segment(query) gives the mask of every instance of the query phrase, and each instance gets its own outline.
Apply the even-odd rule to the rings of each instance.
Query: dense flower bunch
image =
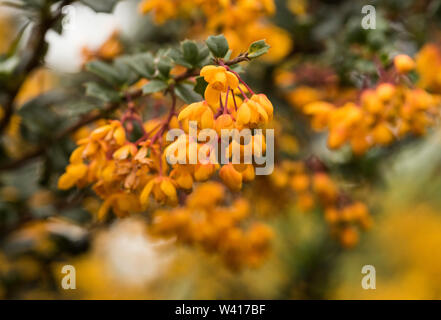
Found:
[[[147,162],[142,159],[133,157],[136,147],[127,141],[125,130],[120,121],[114,120],[93,130],[88,137],[77,141],[78,146],[70,157],[70,164],[67,166],[66,171],[60,178],[57,186],[61,189],[68,189],[76,185],[81,188],[93,183],[94,190],[99,196],[105,200],[102,205],[99,212],[99,217],[104,217],[111,207],[117,216],[124,216],[132,212],[137,212],[141,211],[141,206],[139,201],[135,194],[127,191],[134,191],[145,185],[149,170]]]
[[[233,191],[240,191],[243,182],[253,180],[255,175],[253,164],[234,164],[230,161],[221,167],[218,160],[209,155],[213,150],[195,141],[191,141],[192,137],[188,134],[190,121],[196,122],[198,132],[203,129],[212,129],[220,134],[223,129],[263,128],[272,120],[274,107],[264,94],[255,94],[238,75],[226,65],[220,66],[208,65],[199,72],[208,84],[205,90],[205,100],[184,106],[177,117],[174,110],[174,103],[172,109],[165,119],[152,119],[144,123],[140,119],[131,106],[121,119],[108,121],[77,141],[78,146],[70,157],[70,163],[58,183],[59,188],[68,189],[74,186],[81,188],[93,184],[93,189],[104,201],[97,214],[102,219],[111,208],[117,216],[125,216],[131,213],[145,211],[152,197],[158,204],[174,206],[178,204],[178,190],[191,191],[194,182],[208,181],[218,169],[222,181]],[[182,141],[187,151],[186,156],[188,161],[190,147],[194,145],[199,153],[204,146],[210,161],[204,163],[199,157],[196,163],[187,162],[169,165],[166,158],[167,151],[176,146],[177,152]],[[248,143],[252,143],[252,151],[261,154],[265,153],[264,134],[252,136]],[[143,136],[135,142],[129,140],[127,122],[133,130],[133,120],[143,126]],[[169,130],[181,128],[186,132],[171,143],[167,142],[165,138]],[[226,146],[231,152],[234,143],[239,144],[239,150],[245,146],[233,140]],[[249,98],[245,91],[251,95]]]
[[[228,266],[234,269],[239,269],[245,266],[254,267],[260,265],[269,253],[270,241],[273,236],[271,228],[260,222],[251,222],[245,229],[243,225],[250,216],[249,203],[243,198],[235,199],[230,206],[221,206],[226,197],[224,187],[218,182],[208,182],[198,185],[187,199],[185,206],[170,210],[159,209],[154,213],[151,231],[153,235],[164,237],[176,237],[177,241],[192,245],[199,245],[208,252],[218,253]]]
[[[180,137],[185,140],[185,145],[188,151],[186,153],[188,158],[191,138],[188,134],[189,130],[189,121],[196,121],[198,130],[207,129],[214,129],[220,137],[222,130],[238,129],[239,131],[245,128],[252,129],[266,127],[273,117],[273,106],[264,94],[255,94],[234,71],[225,66],[206,66],[200,72],[208,84],[205,91],[205,100],[188,105],[180,112],[178,118],[186,132],[185,136]],[[216,170],[220,169],[219,174],[223,182],[233,191],[240,191],[243,182],[253,180],[255,175],[254,166],[246,163],[234,164],[231,161],[220,168],[219,162],[214,156],[215,148],[206,148],[207,163],[202,163],[198,158],[198,163],[193,166],[175,164],[171,176],[176,176],[180,187],[190,190],[193,181],[204,181],[211,177]],[[265,150],[265,142],[262,134],[255,134],[245,144],[251,144],[251,149],[254,154],[263,154]],[[228,146],[230,158],[233,153],[234,144],[239,144],[242,159],[245,146],[236,140],[232,140]],[[251,94],[250,99],[241,88],[242,83]],[[172,147],[181,141],[177,140],[168,147]],[[201,152],[199,143],[197,149]],[[241,96],[237,96],[238,92]]]
[[[200,19],[199,11],[201,11],[206,18],[206,22],[200,21],[201,24],[196,24],[192,33],[199,33],[204,30],[209,33],[216,33],[221,32],[225,35],[229,42],[234,54],[238,54],[245,49],[248,44],[259,39],[264,38],[268,39],[270,45],[274,44],[273,49],[267,56],[267,59],[277,60],[283,58],[290,50],[292,46],[292,41],[284,30],[272,24],[265,18],[275,13],[275,5],[274,0],[257,0],[253,1],[243,0],[229,0],[225,1],[219,0],[143,0],[140,5],[140,11],[145,14],[151,12],[156,23],[161,24],[168,20],[179,17],[187,17],[189,16],[197,20]]]
[[[273,175],[270,176],[271,182],[277,190],[289,190],[295,194],[295,201],[298,207],[302,211],[307,211],[317,208],[321,209],[324,213],[325,219],[329,224],[331,229],[331,234],[345,247],[351,248],[358,243],[358,229],[365,230],[369,229],[372,223],[371,217],[365,204],[358,201],[354,201],[341,191],[336,183],[326,171],[322,164],[317,159],[313,158],[309,162],[295,161],[285,161],[275,168]]]
[[[368,89],[363,91],[360,104],[350,102],[340,106],[321,101],[311,103],[305,106],[304,112],[312,117],[312,125],[315,130],[329,129],[328,146],[333,149],[339,148],[348,141],[351,145],[354,154],[362,154],[375,145],[385,146],[409,133],[419,135],[424,134],[426,128],[433,123],[433,116],[437,114],[437,107],[440,100],[438,96],[432,95],[421,89],[411,89],[404,86],[382,83],[374,89]]]
[[[313,88],[296,89],[293,99],[303,112],[312,118],[311,125],[314,130],[329,130],[328,145],[331,149],[337,149],[349,142],[355,155],[361,155],[374,146],[386,146],[410,133],[421,136],[433,122],[439,111],[440,96],[431,93],[421,88],[416,88],[409,86],[406,74],[415,68],[415,62],[409,57],[405,55],[398,55],[394,61],[394,68],[387,74],[383,76],[389,79],[379,83],[376,87],[362,90],[358,99],[347,101],[341,104],[320,100],[325,97],[330,97],[329,93],[319,91]],[[421,82],[428,82],[427,76],[422,78]],[[319,98],[316,102],[314,98]]]

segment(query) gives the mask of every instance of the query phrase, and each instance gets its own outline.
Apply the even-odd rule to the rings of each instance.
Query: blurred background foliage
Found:
[[[20,59],[26,59],[26,44],[32,41],[31,26],[38,22],[38,12],[50,12],[60,1],[0,1],[0,118],[6,118],[6,104],[14,104],[17,109],[2,132],[0,150],[0,297],[18,299],[41,298],[108,299],[245,299],[252,298],[275,299],[399,299],[441,299],[441,201],[441,136],[437,119],[424,135],[409,135],[386,146],[375,146],[359,157],[354,155],[348,145],[332,151],[326,144],[327,134],[314,131],[300,107],[314,100],[342,101],[355,100],[360,90],[375,86],[381,78],[380,68],[388,69],[396,54],[404,53],[413,57],[428,43],[440,45],[441,0],[405,1],[391,0],[370,2],[376,9],[376,30],[361,29],[363,1],[277,0],[272,13],[259,16],[257,21],[237,27],[226,22],[229,12],[202,13],[198,8],[204,1],[182,1],[179,7],[171,1],[81,1],[75,3],[74,30],[60,28],[65,11],[45,31],[46,36],[34,65],[19,71]],[[271,226],[274,234],[271,251],[260,266],[235,271],[227,267],[216,253],[208,253],[198,247],[177,244],[171,239],[158,239],[149,233],[150,213],[118,219],[113,216],[99,223],[95,216],[101,203],[90,189],[60,191],[56,182],[64,170],[77,139],[88,134],[102,117],[116,117],[104,107],[112,95],[104,90],[85,94],[84,83],[92,81],[103,86],[102,80],[84,69],[84,64],[90,60],[116,61],[118,56],[173,47],[186,38],[203,41],[209,34],[225,33],[235,56],[245,50],[251,42],[264,38],[272,47],[267,55],[247,65],[243,76],[253,88],[268,95],[275,108],[276,150],[276,169],[270,177],[258,177],[240,193],[248,201],[255,216]],[[310,194],[300,192],[286,182],[290,163],[306,163],[312,177],[325,170],[344,195],[350,195],[351,202],[365,204],[371,214],[358,224],[336,231],[324,206]],[[67,264],[76,266],[77,290],[63,290],[61,267]],[[377,290],[363,290],[361,268],[367,264],[376,266]],[[411,71],[409,80],[416,84],[420,75]],[[76,126],[77,122],[85,119],[88,126]],[[177,11],[170,9],[166,4],[182,9]],[[15,90],[13,102],[7,101]],[[153,114],[146,110],[146,120]],[[269,7],[274,1],[264,1]],[[218,16],[221,23],[212,22]]]

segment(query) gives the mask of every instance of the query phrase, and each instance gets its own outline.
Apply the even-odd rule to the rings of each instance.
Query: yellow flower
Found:
[[[220,177],[227,187],[233,191],[240,191],[242,187],[242,174],[235,169],[232,163],[229,164],[225,165],[220,169],[219,174]]]
[[[240,172],[242,176],[242,180],[246,182],[249,181],[253,181],[255,178],[255,169],[253,165],[251,164],[235,164],[233,165],[236,170],[236,171]]]
[[[213,128],[214,121],[214,117],[212,109],[208,105],[205,101],[193,103],[186,107],[179,113],[178,120],[182,122],[184,131],[188,132],[189,128],[189,121],[197,121],[199,130],[200,129]]]
[[[273,117],[273,109],[274,109],[272,104],[265,94],[254,94],[251,98],[251,100],[257,102],[260,106],[264,107],[263,108],[266,112],[268,116],[269,121],[271,121]]]
[[[143,208],[147,208],[149,200],[150,195],[152,194],[154,198],[158,203],[172,205],[177,205],[178,201],[176,189],[174,181],[167,177],[163,177],[159,176],[159,177],[154,178],[148,182],[142,191],[140,195],[140,202]]]
[[[235,125],[234,121],[231,115],[227,114],[222,114],[216,119],[214,124],[214,128],[219,136],[221,136],[222,130],[223,129],[229,130],[234,129]]]
[[[209,179],[216,171],[219,167],[219,165],[210,163],[204,164],[200,163],[195,165],[194,170],[194,179],[197,181],[205,181]]]
[[[230,89],[234,89],[238,86],[239,82],[237,77],[231,72],[221,66],[208,65],[202,68],[200,75],[204,77],[205,81],[207,81],[211,85],[214,90],[225,92],[227,91],[228,87],[230,87]]]
[[[306,105],[315,101],[319,101],[323,98],[323,94],[320,90],[307,86],[299,86],[289,93],[288,96],[289,101],[295,106],[299,108],[301,108]]]
[[[312,102],[308,104],[304,107],[304,113],[313,117],[311,124],[312,128],[316,130],[321,130],[325,128],[328,124],[330,114],[334,107],[332,104],[322,101],[315,101],[317,102]]]
[[[88,168],[88,166],[83,163],[74,163],[76,164],[71,164],[66,167],[66,172],[59,178],[58,183],[58,188],[61,189],[65,190],[70,188],[86,175]]]
[[[227,92],[228,88],[233,90],[238,87],[239,81],[236,75],[221,66],[216,66],[210,65],[202,68],[200,74],[208,83],[204,96],[206,101],[211,105],[219,104],[222,92]]]
[[[113,153],[113,159],[117,160],[121,160],[126,159],[130,156],[135,156],[137,152],[137,148],[134,144],[130,143],[121,147]]]
[[[411,71],[415,68],[415,63],[412,58],[407,55],[403,54],[399,54],[401,55],[397,55],[394,59],[394,65],[396,69],[399,73],[403,74],[407,73]]]
[[[272,119],[273,115],[273,107],[270,101],[262,94],[257,95],[253,95],[251,99],[245,101],[239,108],[237,114],[237,119],[236,119],[238,127],[241,128],[245,127],[254,128],[261,127],[265,125]]]
[[[329,176],[327,174],[323,173],[316,173],[313,177],[313,189],[324,203],[329,203],[334,202],[338,195],[338,190],[336,186]]]
[[[162,24],[167,20],[174,17],[177,13],[177,6],[174,2],[167,0],[143,0],[139,5],[139,11],[143,14],[153,11],[154,15],[154,19],[157,24]]]
[[[192,166],[186,165],[176,165],[174,169],[170,172],[170,178],[172,178],[176,183],[178,187],[183,189],[186,190],[191,190],[193,186]]]
[[[115,214],[119,217],[124,217],[131,213],[140,212],[141,208],[138,198],[134,194],[126,193],[116,193],[118,194],[113,194],[106,198],[100,207],[98,211],[98,219],[101,220],[106,217],[106,216],[111,208]]]
[[[376,125],[372,132],[373,138],[375,142],[381,145],[387,145],[392,142],[394,138],[393,134],[388,126],[386,122],[383,122]]]
[[[193,192],[187,199],[187,206],[192,209],[197,208],[210,208],[216,205],[224,198],[225,192],[224,187],[219,183],[210,181],[203,184],[198,185]]]
[[[357,231],[354,227],[348,227],[343,229],[339,237],[339,240],[342,246],[348,249],[352,248],[358,243],[359,239],[359,235]]]

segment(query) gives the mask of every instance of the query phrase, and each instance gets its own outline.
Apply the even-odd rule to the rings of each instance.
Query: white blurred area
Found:
[[[100,233],[94,242],[93,248],[93,253],[98,259],[106,270],[102,270],[117,284],[132,287],[143,286],[157,278],[164,272],[173,259],[173,255],[172,251],[167,250],[173,242],[152,239],[147,235],[145,222],[139,219],[133,218],[126,218],[115,222],[109,229]]]
[[[80,4],[76,4],[67,8],[66,17],[63,23],[64,26],[62,36],[51,30],[47,35],[47,40],[49,43],[49,51],[46,57],[46,62],[48,67],[63,72],[77,72],[81,66],[82,61],[81,52],[82,48],[86,46],[90,49],[96,49],[116,30],[125,35],[131,34],[137,22],[141,17],[136,15],[137,9],[136,10],[137,2],[125,0],[117,4],[113,14],[95,13],[92,9]]]

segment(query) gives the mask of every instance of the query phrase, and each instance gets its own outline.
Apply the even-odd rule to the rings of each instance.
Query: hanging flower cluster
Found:
[[[58,182],[59,189],[68,189],[74,186],[81,188],[90,185],[103,202],[98,213],[99,218],[104,218],[110,209],[118,216],[125,216],[130,213],[146,211],[152,198],[159,205],[177,206],[179,199],[179,189],[184,195],[192,190],[194,182],[203,182],[211,179],[218,170],[221,179],[232,191],[240,191],[243,182],[254,180],[255,170],[252,163],[232,163],[233,148],[238,147],[242,158],[245,144],[252,144],[252,151],[261,155],[265,152],[264,133],[252,135],[249,142],[232,140],[226,146],[230,155],[225,164],[212,156],[214,150],[188,134],[191,123],[196,123],[196,134],[200,133],[202,129],[210,129],[219,134],[219,138],[224,129],[247,129],[264,128],[273,118],[273,106],[264,94],[255,94],[234,70],[218,58],[219,65],[209,65],[202,68],[199,75],[206,80],[205,100],[184,106],[180,112],[176,112],[176,96],[172,95],[172,108],[166,117],[162,119],[153,118],[143,123],[133,102],[129,102],[129,107],[120,120],[107,121],[76,142],[78,146],[71,155],[69,164]],[[182,143],[187,150],[185,163],[170,164],[166,156],[172,148],[181,149]],[[189,160],[190,149],[194,146],[199,154],[204,150],[210,161],[205,162],[198,157],[196,163]],[[131,142],[129,137],[135,125],[140,126],[143,133],[141,138]],[[167,134],[174,129],[183,129],[182,134],[174,141],[166,140]]]
[[[349,142],[354,153],[360,156],[374,146],[386,146],[408,134],[421,135],[425,133],[427,128],[431,126],[439,112],[440,96],[429,92],[422,88],[409,87],[409,80],[406,74],[413,70],[417,64],[407,55],[398,55],[394,60],[394,67],[388,72],[382,71],[383,80],[375,87],[362,90],[358,99],[344,102],[341,104],[320,100],[325,97],[330,97],[329,93],[322,93],[314,88],[302,89],[297,88],[295,92],[295,104],[300,107],[305,114],[311,117],[311,125],[314,130],[329,130],[328,145],[330,149],[337,149]],[[422,75],[422,82],[429,86],[430,80]],[[419,65],[423,64],[420,60]]]
[[[244,267],[255,267],[260,265],[270,252],[270,241],[273,236],[271,228],[260,222],[248,222],[246,228],[242,227],[250,217],[249,203],[243,198],[239,198],[233,201],[231,205],[221,206],[226,197],[225,188],[218,182],[208,182],[198,185],[187,199],[185,206],[170,210],[159,209],[154,213],[151,231],[153,235],[164,237],[174,237],[180,242],[192,245],[198,245],[208,252],[218,253],[226,265],[234,269],[240,269]]]
[[[201,74],[208,84],[205,90],[205,100],[188,105],[179,113],[178,118],[187,134],[183,137],[187,149],[186,156],[190,154],[189,150],[191,143],[191,138],[188,134],[190,121],[197,123],[197,130],[214,129],[220,137],[223,130],[238,129],[236,130],[263,128],[273,119],[273,106],[264,94],[255,94],[236,73],[226,66],[206,66],[201,70]],[[218,159],[212,157],[217,150],[206,148],[206,157],[213,160],[206,163],[199,162],[194,166],[175,164],[171,175],[178,177],[178,185],[185,189],[190,189],[193,181],[203,181],[208,179],[219,169],[220,178],[232,191],[240,191],[243,182],[253,180],[255,175],[254,166],[246,163],[234,164],[230,161],[220,168]],[[264,154],[266,147],[263,134],[255,134],[245,144],[251,144],[251,150],[253,154]],[[233,153],[234,144],[241,144],[236,140],[232,140],[228,146],[230,157]],[[243,144],[238,146],[241,152],[242,159],[245,147]],[[241,87],[243,85],[249,93],[252,97],[248,97]],[[202,147],[198,144],[197,148],[199,152]],[[169,147],[174,147],[173,143]],[[178,139],[175,144],[179,143]]]

